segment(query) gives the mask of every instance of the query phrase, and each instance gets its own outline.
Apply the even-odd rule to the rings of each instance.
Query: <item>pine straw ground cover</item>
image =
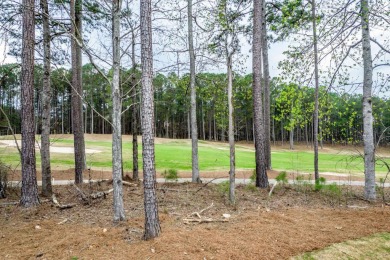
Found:
[[[368,203],[362,200],[362,188],[344,186],[339,192],[325,191],[313,192],[311,186],[304,185],[288,186],[277,186],[272,196],[268,199],[268,191],[259,191],[247,186],[238,186],[237,191],[238,203],[234,208],[227,203],[223,185],[179,183],[177,184],[158,184],[158,197],[162,232],[160,237],[150,241],[142,241],[143,217],[142,185],[124,187],[124,196],[127,221],[119,224],[112,223],[112,193],[98,199],[82,202],[79,193],[74,186],[54,186],[56,197],[61,204],[77,204],[72,208],[60,210],[52,202],[42,198],[42,206],[28,210],[6,203],[18,200],[18,191],[10,191],[7,199],[0,200],[0,259],[7,259],[284,259],[328,246],[332,244],[381,232],[390,232],[390,209],[384,202]],[[82,188],[85,194],[108,190],[112,187],[108,181],[95,184],[86,184]],[[187,217],[198,218],[193,212],[199,212],[201,217],[206,217],[212,222],[184,224]],[[231,218],[223,219],[222,214],[230,214]]]

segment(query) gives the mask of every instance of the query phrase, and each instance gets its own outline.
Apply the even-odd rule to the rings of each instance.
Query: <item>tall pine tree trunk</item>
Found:
[[[373,74],[370,39],[369,18],[369,5],[368,0],[361,0],[361,11],[362,33],[362,45],[363,53],[362,51],[364,70],[363,93],[363,131],[364,153],[365,190],[365,198],[368,200],[376,200],[375,179],[375,150],[373,132],[372,96],[372,78]]]
[[[265,154],[265,133],[263,113],[262,94],[261,83],[262,77],[261,73],[262,69],[261,61],[262,31],[262,0],[254,0],[253,3],[254,7],[253,28],[253,35],[252,50],[253,60],[252,64],[253,68],[253,86],[254,130],[255,147],[256,173],[256,187],[266,188],[269,186],[266,168],[267,164]]]
[[[24,207],[32,207],[39,204],[36,170],[35,145],[34,116],[34,58],[35,36],[35,29],[34,0],[23,0],[23,4],[22,47],[22,60],[21,83],[21,100],[22,112],[21,116],[22,140],[22,152],[21,156],[22,166],[22,183],[20,205]]]
[[[41,144],[41,158],[42,180],[42,194],[45,196],[51,196],[52,194],[51,172],[50,157],[50,122],[51,100],[51,92],[50,76],[51,72],[50,65],[50,38],[49,17],[49,13],[47,0],[41,0],[40,2],[42,13],[43,40],[44,56],[44,71],[43,76],[42,111],[42,121]]]
[[[83,119],[82,98],[81,100],[82,92],[82,61],[81,48],[77,42],[82,43],[82,0],[71,0],[70,3],[71,8],[72,32],[72,38],[71,42],[72,52],[72,128],[74,136],[75,173],[75,183],[83,183],[83,171],[86,167],[85,154],[85,147],[83,125]]]
[[[233,81],[232,60],[232,56],[230,53],[227,57],[227,66],[228,86],[227,90],[228,94],[228,103],[229,119],[228,126],[229,124],[228,131],[228,135],[230,151],[230,162],[229,181],[230,185],[229,186],[229,200],[231,204],[235,204],[235,151],[234,128],[234,117],[233,112],[234,114],[233,99]]]
[[[152,79],[153,79],[153,57],[152,50],[151,5],[151,0],[141,0],[140,5],[141,44],[141,57],[142,79],[142,119],[141,123],[142,127],[142,143],[143,165],[144,202],[145,216],[145,232],[143,238],[146,240],[159,236],[161,230],[159,220],[157,200],[156,189],[155,153],[154,144],[154,91]]]
[[[123,200],[122,166],[122,158],[121,115],[122,103],[120,89],[120,17],[122,1],[120,0],[113,0],[112,5],[112,28],[113,34],[112,38],[113,54],[113,64],[112,68],[113,72],[112,89],[112,99],[113,103],[112,114],[112,151],[113,183],[113,197],[114,217],[114,221],[121,221],[125,219]]]
[[[192,149],[192,182],[196,183],[200,182],[199,170],[198,155],[198,131],[197,127],[196,106],[196,97],[195,74],[195,55],[193,43],[193,34],[192,11],[192,0],[188,0],[188,39],[189,45],[190,67],[190,80],[191,102],[191,127]]]
[[[138,106],[137,101],[138,103],[137,96],[138,98],[137,90],[136,75],[135,48],[135,35],[133,30],[132,35],[132,85],[132,99],[133,103],[132,114],[132,135],[133,157],[133,178],[134,182],[139,180],[138,161],[138,140],[137,136],[138,132]]]
[[[270,79],[269,70],[268,47],[267,33],[266,14],[266,1],[262,0],[262,47],[263,73],[264,71],[264,93],[263,91],[264,99],[264,120],[265,142],[265,152],[267,163],[267,169],[272,169],[271,158],[271,135],[270,137],[271,132],[270,125],[271,125],[270,118]]]
[[[318,159],[318,120],[319,122],[318,116],[319,112],[318,111],[319,107],[318,100],[319,86],[318,63],[318,49],[317,45],[316,16],[316,7],[315,0],[311,0],[312,10],[312,16],[313,36],[314,56],[315,84],[314,111],[314,171],[315,181],[319,181]]]

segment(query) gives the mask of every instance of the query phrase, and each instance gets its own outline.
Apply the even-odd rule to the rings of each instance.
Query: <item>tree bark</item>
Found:
[[[142,127],[142,143],[143,165],[144,202],[145,216],[145,232],[143,237],[146,241],[160,235],[161,230],[159,220],[156,190],[155,154],[154,145],[154,91],[152,82],[153,70],[152,39],[151,16],[151,0],[141,0],[140,5],[141,44],[142,89],[142,119],[141,123]]]
[[[43,91],[42,96],[42,120],[41,143],[41,158],[42,180],[42,194],[45,196],[50,197],[52,194],[51,171],[50,158],[50,126],[51,98],[52,95],[50,77],[51,73],[50,62],[51,58],[50,47],[50,40],[49,13],[47,0],[41,0],[40,4],[42,12],[43,41],[44,55]]]
[[[75,183],[83,183],[83,171],[86,167],[85,154],[85,147],[83,125],[83,116],[82,101],[81,97],[83,92],[82,89],[82,62],[81,47],[77,43],[77,41],[82,42],[82,0],[71,0],[70,3],[71,8],[72,32],[73,37],[71,41],[72,57],[72,128],[74,136],[75,171]]]
[[[263,112],[261,81],[262,78],[261,73],[262,69],[261,60],[261,53],[262,37],[261,33],[262,29],[262,0],[254,0],[253,5],[254,5],[253,32],[253,41],[252,50],[253,60],[252,64],[253,68],[253,86],[254,130],[255,147],[256,169],[256,186],[262,188],[266,188],[269,186],[266,168],[267,164],[265,154],[265,134]]]
[[[372,102],[372,78],[373,74],[370,39],[369,18],[369,5],[368,0],[361,0],[361,11],[362,33],[362,47],[363,51],[362,54],[364,69],[363,92],[363,131],[364,153],[365,190],[365,198],[368,200],[376,200],[375,179],[375,150],[373,134],[373,125]]]
[[[294,150],[294,126],[292,125],[291,124],[289,134],[289,138],[290,150]]]
[[[32,207],[39,204],[36,170],[35,145],[34,116],[34,58],[35,36],[35,27],[34,0],[23,0],[23,14],[22,37],[22,55],[21,88],[21,92],[22,120],[21,124],[22,132],[22,152],[21,156],[22,166],[22,183],[20,205],[24,207]]]
[[[312,16],[313,36],[314,58],[314,70],[315,76],[314,74],[315,83],[314,110],[314,173],[315,181],[319,180],[318,157],[318,133],[319,111],[318,113],[319,107],[318,97],[319,93],[319,86],[318,63],[318,49],[317,44],[316,11],[316,6],[315,0],[311,0],[312,10]]]
[[[113,34],[112,38],[113,54],[113,64],[112,68],[113,72],[112,89],[112,99],[113,103],[112,114],[112,151],[113,183],[113,197],[114,219],[115,222],[124,220],[125,218],[123,200],[122,168],[122,144],[121,129],[122,131],[121,122],[121,110],[122,106],[120,88],[120,17],[122,1],[120,0],[113,0],[112,5],[112,28]]]
[[[133,102],[132,115],[133,124],[132,122],[132,135],[133,157],[133,180],[138,182],[139,178],[139,174],[138,167],[139,169],[138,160],[138,140],[137,136],[138,132],[138,110],[137,97],[138,97],[137,93],[136,72],[135,51],[135,35],[133,30],[132,35],[132,89],[132,98]]]
[[[228,53],[227,60],[227,65],[228,87],[227,89],[228,93],[228,102],[229,120],[228,125],[229,123],[228,135],[230,151],[230,160],[229,183],[229,199],[230,203],[234,205],[236,200],[235,199],[235,151],[234,128],[234,117],[233,115],[234,111],[233,102],[233,82],[232,59],[232,55]]]
[[[199,170],[198,155],[198,131],[197,127],[196,106],[196,97],[195,74],[195,55],[193,43],[193,34],[192,11],[192,0],[188,0],[188,39],[189,45],[190,67],[190,80],[191,102],[191,128],[192,150],[192,182],[196,183],[200,182]]]
[[[269,70],[268,47],[267,31],[266,16],[266,1],[262,0],[263,5],[262,6],[262,53],[263,66],[264,78],[264,120],[265,142],[265,152],[267,163],[267,169],[272,169],[271,158],[271,135],[270,137],[271,132],[270,125],[271,125],[270,120],[271,116],[270,115],[270,79]]]

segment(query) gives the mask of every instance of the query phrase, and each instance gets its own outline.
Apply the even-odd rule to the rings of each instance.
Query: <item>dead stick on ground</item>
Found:
[[[105,197],[112,192],[113,192],[113,189],[111,189],[107,191],[102,191],[91,194],[90,196],[92,199],[96,199],[101,197]]]
[[[89,201],[87,197],[83,191],[75,184],[73,182],[73,185],[78,192],[81,196],[82,200],[86,202],[90,202]]]
[[[139,184],[131,183],[126,181],[122,181],[123,185],[131,187],[137,187],[138,185]]]
[[[275,182],[272,187],[268,195],[270,198],[271,196],[273,191],[276,186],[277,186],[278,182],[279,181],[275,181]]]
[[[57,208],[62,209],[66,209],[74,207],[77,204],[72,203],[74,204],[60,204],[57,199],[54,193],[52,196],[52,201],[56,206]]]
[[[220,222],[228,222],[228,220],[226,219],[220,219],[204,218],[199,219],[195,218],[185,218],[187,219],[183,219],[184,223],[185,224],[189,224],[193,222],[199,223],[199,224],[203,223]]]
[[[195,215],[199,218],[201,218],[201,214],[206,211],[213,207],[214,205],[213,201],[212,204],[209,206],[205,208],[198,212],[194,212],[190,214],[190,217]]]

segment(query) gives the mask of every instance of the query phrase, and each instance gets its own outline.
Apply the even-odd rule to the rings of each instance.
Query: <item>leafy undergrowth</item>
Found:
[[[127,221],[117,224],[112,223],[112,194],[85,202],[81,200],[79,192],[72,186],[54,186],[56,197],[61,204],[76,204],[74,208],[60,210],[51,203],[43,198],[41,206],[27,210],[14,205],[5,205],[18,199],[18,190],[11,190],[7,199],[0,201],[0,259],[190,259],[285,259],[347,240],[355,239],[381,232],[390,232],[390,208],[382,203],[368,203],[361,199],[363,192],[362,188],[352,187],[343,187],[337,192],[327,189],[316,190],[308,185],[277,185],[270,198],[267,190],[259,190],[246,186],[237,186],[237,205],[231,207],[227,201],[225,189],[213,184],[168,183],[158,185],[158,199],[162,232],[159,238],[149,241],[141,241],[144,226],[143,191],[140,184],[136,187],[124,186],[124,199]],[[108,181],[94,184],[86,184],[82,188],[86,194],[109,190],[112,186]],[[207,209],[199,215],[209,218],[210,223],[186,223],[185,219],[197,217],[191,213]],[[222,214],[229,214],[231,218],[224,218]]]

